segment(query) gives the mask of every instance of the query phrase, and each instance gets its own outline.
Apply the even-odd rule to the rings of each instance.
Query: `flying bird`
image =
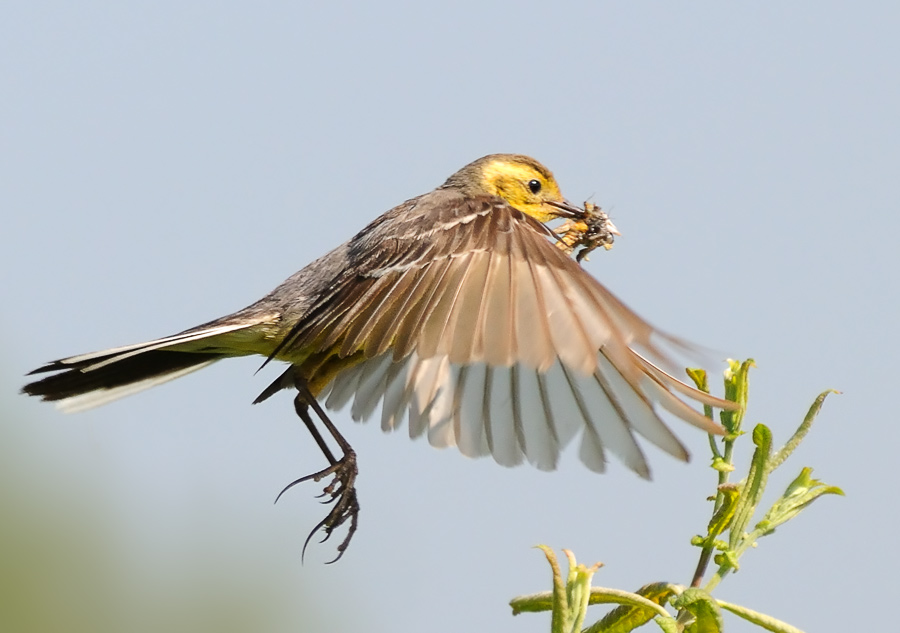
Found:
[[[651,474],[637,435],[684,461],[689,453],[658,415],[659,407],[709,433],[723,432],[689,403],[730,409],[734,406],[675,379],[672,352],[691,348],[680,340],[656,329],[623,304],[569,255],[579,246],[610,245],[615,229],[607,218],[588,227],[584,223],[595,207],[576,208],[565,200],[550,170],[524,155],[493,154],[464,166],[433,191],[406,201],[375,219],[348,241],[306,266],[257,302],[234,313],[170,336],[49,362],[30,374],[50,374],[25,385],[23,392],[55,403],[64,411],[86,410],[202,369],[223,358],[254,354],[288,367],[254,402],[259,402],[283,389],[296,389],[295,407],[330,465],[288,485],[331,478],[324,493],[334,503],[328,515],[309,534],[323,528],[326,540],[338,526],[351,521],[335,560],[342,555],[357,527],[356,454],[325,413],[348,406],[355,421],[378,417],[385,432],[398,429],[406,419],[410,437],[426,436],[435,447],[455,446],[468,457],[491,455],[497,463],[510,467],[526,461],[545,471],[556,468],[561,449],[578,437],[580,459],[591,471],[604,472],[610,452],[643,478]],[[310,408],[340,451],[336,456],[314,420]],[[562,217],[570,232],[554,231],[545,224]]]

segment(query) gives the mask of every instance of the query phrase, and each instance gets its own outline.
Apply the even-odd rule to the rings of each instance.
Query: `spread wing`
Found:
[[[641,319],[549,240],[552,234],[545,226],[494,197],[470,198],[440,190],[402,205],[359,234],[350,245],[351,262],[290,333],[275,356],[289,361],[314,354],[361,355],[365,360],[339,373],[327,389],[326,405],[336,409],[352,400],[352,417],[367,420],[382,403],[382,427],[395,430],[407,412],[411,437],[426,434],[435,446],[457,445],[468,456],[491,454],[500,464],[513,465],[526,459],[542,469],[555,468],[560,450],[581,431],[580,458],[593,470],[604,471],[608,448],[639,474],[650,475],[635,432],[676,457],[687,459],[687,452],[657,415],[656,404],[710,433],[722,430],[687,404],[685,399],[718,407],[732,406],[683,384],[661,368],[675,365],[656,342],[678,343]]]

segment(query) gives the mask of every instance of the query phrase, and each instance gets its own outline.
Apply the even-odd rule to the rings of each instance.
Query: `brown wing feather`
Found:
[[[408,203],[404,209],[364,231],[351,244],[351,265],[319,299],[294,332],[292,341],[279,356],[288,360],[317,353],[337,353],[344,357],[361,351],[370,359],[392,350],[395,363],[415,352],[420,359],[446,356],[454,367],[482,363],[495,367],[517,366],[545,372],[557,361],[585,376],[598,370],[598,349],[634,391],[646,398],[642,389],[676,392],[701,402],[724,406],[721,400],[699,393],[652,365],[669,361],[652,340],[657,331],[630,310],[584,270],[549,241],[546,227],[494,197],[472,198],[440,190]],[[701,416],[688,414],[679,399],[670,393],[654,398],[697,425]],[[647,361],[634,351],[635,347],[647,352]]]
[[[408,303],[408,312],[400,311],[395,315],[393,328],[395,332],[393,336],[395,361],[399,361],[411,353],[422,335],[416,336],[414,332],[420,323],[428,321],[437,303],[434,299],[446,288],[446,279],[451,270],[451,261],[448,257],[434,263],[423,272],[425,279],[415,294]]]

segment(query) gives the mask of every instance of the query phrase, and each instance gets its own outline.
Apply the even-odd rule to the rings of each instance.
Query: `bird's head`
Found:
[[[490,195],[500,197],[513,207],[543,223],[559,217],[573,217],[573,213],[579,211],[566,202],[552,173],[539,162],[525,155],[509,154],[493,154],[481,158],[462,168],[447,180],[442,188],[455,188],[468,195]]]

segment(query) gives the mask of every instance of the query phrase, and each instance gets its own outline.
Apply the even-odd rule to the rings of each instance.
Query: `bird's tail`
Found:
[[[213,323],[157,340],[70,357],[50,362],[28,374],[54,373],[23,386],[22,392],[49,401],[55,401],[60,409],[67,412],[86,410],[169,381],[205,367],[222,358],[255,353],[249,346],[235,345],[236,341],[249,338],[244,331],[259,323],[246,321],[241,323]]]

